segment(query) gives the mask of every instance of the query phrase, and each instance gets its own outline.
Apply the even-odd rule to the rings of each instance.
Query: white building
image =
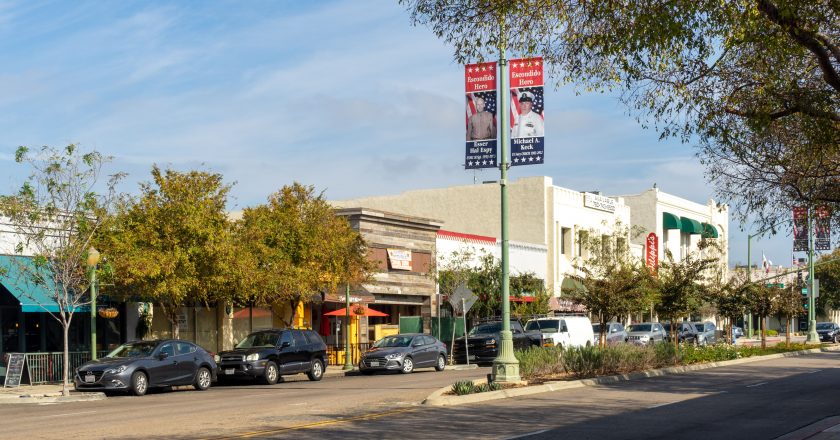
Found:
[[[497,260],[501,260],[501,240],[497,238],[472,234],[462,233],[445,230],[438,230],[436,242],[438,262],[446,264],[456,252],[460,254],[467,252],[472,256],[467,263],[476,268],[480,263],[481,255],[491,255]],[[525,243],[516,241],[509,241],[510,273],[514,275],[532,272],[537,278],[546,279],[547,253],[548,249],[545,245]]]

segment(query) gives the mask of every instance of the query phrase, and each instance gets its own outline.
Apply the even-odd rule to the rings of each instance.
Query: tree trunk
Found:
[[[167,317],[170,323],[171,329],[171,335],[173,339],[179,339],[179,330],[178,315],[174,309],[169,309],[170,313],[167,313]]]
[[[766,338],[765,327],[766,327],[765,323],[765,319],[763,316],[759,317],[759,328],[761,340],[761,345],[762,349],[766,349]]]
[[[600,321],[599,338],[599,345],[601,348],[605,348],[607,344],[606,343],[606,330],[607,325],[606,321],[602,321],[601,323]]]
[[[790,316],[786,316],[786,345],[790,346],[791,342],[791,325],[792,319]]]
[[[675,356],[676,356],[679,349],[679,344],[677,328],[677,324],[674,317],[671,320],[671,332],[674,343],[675,351]]]
[[[62,393],[63,396],[69,396],[70,392],[68,380],[69,370],[69,330],[70,322],[62,322],[63,330],[63,370]],[[95,348],[95,343],[93,343],[93,344]]]

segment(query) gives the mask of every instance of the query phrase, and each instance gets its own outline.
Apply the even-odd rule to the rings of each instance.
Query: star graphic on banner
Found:
[[[517,157],[512,160],[516,163],[520,162],[519,161],[519,158]]]
[[[533,162],[534,158],[532,157],[527,158],[529,159],[529,162]]]
[[[491,71],[493,71],[495,66],[491,64],[491,65],[488,66],[488,70]]]
[[[467,70],[470,74],[471,72],[472,74],[473,70],[472,68],[468,68]]]
[[[482,72],[486,71],[486,67],[485,66],[481,66],[481,70]]]
[[[536,61],[535,64],[537,66],[539,66],[541,64],[540,61]]]
[[[541,161],[542,159],[542,158],[539,154],[537,157],[537,161]]]
[[[471,162],[470,160],[468,163],[468,166],[472,166],[473,164],[472,160]]]

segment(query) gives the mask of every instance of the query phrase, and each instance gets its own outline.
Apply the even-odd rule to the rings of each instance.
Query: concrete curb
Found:
[[[105,400],[107,398],[105,394],[100,392],[93,392],[89,393],[74,393],[69,396],[64,396],[59,393],[55,393],[28,395],[0,395],[0,405],[9,404],[30,404],[59,403]]]
[[[614,383],[638,379],[663,376],[720,367],[736,365],[780,358],[800,356],[805,354],[840,351],[838,348],[824,348],[819,348],[761,356],[750,357],[732,360],[676,367],[670,367],[618,375],[567,381],[555,381],[537,385],[458,396],[445,394],[451,391],[451,386],[444,387],[430,394],[421,404],[432,406],[453,406],[542,393],[602,384]],[[478,379],[473,382],[477,384],[486,383],[486,379]]]

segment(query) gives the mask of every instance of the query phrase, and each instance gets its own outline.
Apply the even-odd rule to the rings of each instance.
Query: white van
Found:
[[[569,316],[558,316],[532,319],[528,321],[525,328],[526,332],[531,331],[540,331],[543,335],[545,345],[549,346],[574,347],[591,346],[594,336],[591,322],[588,317],[584,316],[571,315]]]

